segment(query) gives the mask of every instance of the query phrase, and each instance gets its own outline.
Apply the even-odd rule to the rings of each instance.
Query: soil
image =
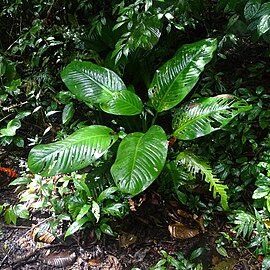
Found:
[[[219,238],[221,231],[226,231],[234,237],[234,233],[232,229],[226,222],[225,214],[219,213],[206,227],[201,218],[183,209],[175,202],[166,202],[156,193],[152,191],[142,195],[137,200],[142,202],[140,206],[132,207],[129,215],[122,220],[112,224],[112,228],[117,233],[118,237],[103,235],[100,241],[95,240],[93,231],[89,230],[75,234],[64,240],[61,230],[54,240],[50,233],[44,232],[42,237],[32,234],[34,230],[50,217],[39,213],[33,214],[30,220],[18,220],[17,225],[8,225],[1,221],[0,234],[0,269],[6,270],[13,269],[71,269],[122,270],[129,269],[146,270],[164,258],[163,251],[175,258],[180,251],[187,260],[195,249],[201,248],[202,254],[194,261],[203,263],[203,269],[223,270],[245,270],[250,269],[254,270],[261,269],[260,262],[244,247],[237,248],[226,247],[228,254],[227,258],[220,255],[216,249],[216,242]],[[14,203],[16,199],[16,193],[14,187],[2,186],[0,197],[0,203]],[[3,158],[1,163],[8,167],[20,155],[14,152],[13,154]],[[162,267],[154,269],[193,269],[191,268],[176,268],[168,263]]]

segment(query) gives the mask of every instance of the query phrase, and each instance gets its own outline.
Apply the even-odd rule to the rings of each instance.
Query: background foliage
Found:
[[[191,141],[178,141],[168,148],[172,157],[176,152],[179,158],[188,165],[192,162],[197,164],[197,170],[179,169],[172,158],[166,165],[161,177],[155,184],[162,194],[176,198],[187,207],[204,214],[207,221],[214,218],[213,212],[222,211],[217,202],[208,195],[209,184],[218,179],[227,186],[226,193],[220,194],[224,204],[228,201],[230,208],[229,218],[236,226],[237,236],[247,238],[250,247],[258,254],[269,255],[268,238],[270,200],[269,169],[269,154],[270,142],[269,133],[270,107],[269,78],[270,2],[255,0],[186,1],[168,0],[107,1],[19,0],[3,0],[0,4],[0,107],[0,144],[8,150],[24,147],[25,156],[34,145],[62,140],[78,129],[86,126],[103,124],[114,130],[120,131],[125,122],[125,133],[143,129],[133,117],[120,117],[103,113],[75,98],[61,80],[61,71],[74,60],[90,61],[113,71],[124,81],[127,86],[133,85],[143,102],[147,101],[149,89],[156,70],[170,59],[183,44],[190,44],[209,37],[217,39],[218,45],[216,54],[184,101],[196,98],[203,99],[209,96],[228,94],[237,96],[252,105],[252,109],[241,113],[219,131]],[[125,199],[113,191],[108,201],[98,200],[98,193],[94,197],[93,201],[88,202],[83,191],[76,185],[75,190],[83,200],[74,203],[75,198],[70,193],[62,202],[69,218],[73,223],[84,217],[83,221],[94,224],[97,219],[93,214],[79,213],[76,209],[85,205],[85,209],[91,209],[98,204],[102,214],[101,224],[107,224],[107,215],[122,217],[125,213]],[[6,221],[14,222],[16,216],[27,218],[27,209],[4,205]],[[161,114],[156,123],[162,126],[167,134],[172,134],[171,122],[174,112]],[[110,158],[110,153],[88,170],[100,177],[106,163]],[[102,175],[104,180],[96,192],[101,193],[112,180],[109,175]],[[101,231],[113,234],[106,225],[97,228],[97,235]],[[181,149],[196,152],[201,159],[193,158]],[[47,207],[42,194],[39,199],[35,198],[40,204],[36,207]],[[55,199],[64,194],[63,189],[59,194],[45,193]],[[56,205],[51,205],[51,211],[57,213]],[[80,229],[84,224],[75,223],[75,228]],[[64,185],[61,179],[59,189],[68,188]],[[28,180],[23,180],[20,184],[29,185]],[[77,205],[74,210],[69,208],[71,204]],[[35,177],[35,182],[42,186]],[[51,184],[46,185],[50,191]],[[113,209],[107,210],[109,204]],[[228,235],[225,241],[230,242]]]

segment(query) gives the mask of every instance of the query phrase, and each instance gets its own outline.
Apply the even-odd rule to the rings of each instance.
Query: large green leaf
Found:
[[[134,195],[138,194],[147,188],[158,176],[164,166],[167,155],[167,142],[166,135],[162,128],[158,126],[152,126],[145,134],[137,132],[127,135],[120,144],[119,147],[116,160],[111,169],[111,173],[116,184],[120,190],[120,191]]]
[[[62,71],[61,75],[62,79],[70,91],[75,95],[77,99],[81,100],[89,104],[99,104],[103,110],[109,113],[120,115],[133,115],[141,113],[143,108],[142,102],[136,94],[128,90],[122,80],[117,74],[110,70],[92,63],[90,62],[85,62],[73,61]]]
[[[92,63],[88,62],[73,61],[61,72],[61,76],[63,81],[71,92],[80,100],[90,103],[101,103],[110,100],[112,91],[116,91],[127,90],[125,85],[119,76],[112,71]]]
[[[114,114],[117,115],[134,115],[139,114],[141,113],[143,109],[143,105],[141,99],[136,95],[132,92],[127,90],[126,90],[115,92],[111,95],[113,96],[111,100],[106,103],[102,104],[100,106],[102,110],[108,113]]]
[[[66,173],[81,169],[87,166],[102,156],[112,145],[118,138],[118,136],[113,134],[113,130],[104,126],[94,125],[80,129],[65,139],[61,141],[45,145],[39,145],[34,147],[30,152],[28,159],[28,165],[31,171],[35,173],[39,173],[47,176],[59,173]]]
[[[171,109],[184,99],[188,93],[192,90],[205,66],[212,58],[213,53],[217,47],[217,43],[215,39],[206,39],[195,43],[186,45],[183,46],[172,59],[167,62],[158,70],[156,72],[149,90],[149,95],[150,101],[155,110],[159,112]]]
[[[245,101],[239,99],[231,95],[219,95],[215,97],[201,98],[194,100],[179,108],[176,112],[173,119],[173,127],[174,131],[173,135],[179,139],[185,140],[189,140],[197,138],[208,134],[212,132],[220,129],[230,122],[233,118],[241,112],[249,110],[251,107],[247,105]]]

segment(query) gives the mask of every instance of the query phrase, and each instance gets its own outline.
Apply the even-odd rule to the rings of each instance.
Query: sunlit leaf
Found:
[[[120,77],[112,71],[108,69],[89,62],[72,61],[61,73],[62,79],[70,91],[75,95],[77,99],[81,100],[91,105],[99,105],[101,109],[108,113],[119,115],[135,115],[141,113],[143,107],[141,99],[134,93],[128,90]]]
[[[167,155],[167,140],[166,135],[162,128],[158,126],[153,126],[144,134],[139,132],[128,134],[119,145],[116,160],[111,169],[111,173],[114,179],[114,180],[120,191],[134,195],[138,194],[147,188],[159,175],[164,165]]]
[[[110,187],[106,189],[100,193],[97,199],[97,202],[101,202],[106,199],[110,198],[110,196],[118,190],[116,187]]]
[[[72,223],[68,229],[65,234],[65,238],[73,234],[77,231],[81,229],[85,223],[89,221],[88,217],[83,217],[83,218]]]
[[[107,223],[102,223],[100,226],[100,230],[104,233],[111,236],[115,236],[115,234],[110,226],[111,225],[105,224]]]
[[[195,174],[199,173],[203,176],[205,181],[210,184],[209,185],[209,190],[212,190],[213,194],[213,197],[216,198],[216,195],[219,194],[221,198],[221,204],[223,208],[223,209],[227,210],[229,209],[228,202],[228,196],[226,190],[228,189],[227,185],[222,184],[218,178],[214,175],[210,167],[205,160],[193,154],[193,153],[186,150],[187,151],[180,152],[177,157],[176,159],[179,163],[180,164],[186,166],[192,174],[197,175]]]
[[[249,1],[248,1],[244,9],[244,15],[247,20],[250,20],[251,19],[256,15],[260,8],[261,4],[259,0],[251,0]]]
[[[15,118],[15,119],[12,120],[8,122],[7,127],[5,128],[0,129],[0,137],[7,136],[15,136],[16,134],[17,128],[18,130],[21,126],[21,122],[20,120]]]
[[[74,114],[75,111],[73,103],[72,102],[66,105],[65,106],[63,110],[62,117],[62,122],[63,124],[67,124],[72,118]]]
[[[179,139],[186,140],[191,140],[199,137],[204,136],[214,131],[218,130],[222,128],[226,125],[236,116],[240,113],[249,110],[251,107],[243,100],[241,100],[231,95],[219,95],[215,97],[204,98],[200,98],[192,101],[182,106],[178,109],[176,111],[173,118],[173,135]]]
[[[164,64],[161,68],[157,70],[150,86],[149,93],[150,102],[155,109],[155,110],[159,112],[171,109],[183,100],[192,89],[199,79],[199,76],[208,62],[212,59],[213,53],[217,47],[217,43],[215,39],[206,39],[195,43],[186,45],[180,48],[176,55],[170,60]]]
[[[96,222],[99,222],[100,216],[100,208],[98,204],[99,203],[97,203],[94,201],[92,201],[92,206],[91,210],[93,214],[96,219]]]
[[[28,159],[28,165],[31,171],[35,173],[39,173],[43,175],[54,175],[58,173],[66,173],[81,169],[87,166],[102,156],[111,147],[118,137],[113,130],[107,127],[98,125],[95,125],[83,128],[78,130],[64,140],[46,145],[38,145],[31,149]]]

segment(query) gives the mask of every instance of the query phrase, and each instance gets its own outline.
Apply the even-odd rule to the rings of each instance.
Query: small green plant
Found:
[[[205,66],[212,58],[218,42],[214,39],[206,39],[194,43],[182,46],[174,57],[160,67],[156,72],[148,91],[149,100],[144,104],[132,87],[126,87],[121,78],[112,71],[92,63],[75,61],[71,63],[62,71],[61,75],[64,82],[73,95],[79,100],[96,109],[115,116],[114,122],[120,121],[120,116],[129,116],[123,126],[119,126],[120,133],[104,125],[92,125],[79,129],[71,135],[61,141],[46,145],[39,145],[34,147],[29,154],[28,164],[31,171],[46,176],[72,172],[87,167],[107,153],[111,153],[113,158],[117,149],[116,158],[110,169],[110,173],[119,191],[133,196],[139,194],[152,184],[162,171],[165,166],[167,160],[175,159],[177,166],[184,166],[195,173],[200,172],[213,191],[214,198],[218,193],[221,197],[221,203],[224,209],[228,208],[227,196],[225,191],[226,187],[215,178],[207,164],[191,153],[181,148],[168,155],[168,139],[181,140],[192,140],[211,133],[224,127],[239,113],[250,109],[246,102],[231,95],[222,94],[218,96],[191,100],[179,105],[192,90]],[[166,135],[164,128],[157,124],[158,116],[167,114],[169,116],[173,113],[172,128],[173,132]],[[137,128],[133,132],[126,135],[125,130],[133,126]],[[118,139],[123,139],[119,144]]]
[[[230,14],[231,16],[229,19],[227,26],[227,31],[243,35],[250,33],[252,38],[257,41],[261,36],[268,44],[270,40],[269,38],[270,32],[270,24],[269,20],[270,16],[269,12],[270,6],[270,2],[268,2],[257,0],[246,0],[242,1],[220,1],[217,6],[218,11],[224,10],[224,12]]]
[[[12,223],[16,225],[17,224],[17,220],[18,218],[25,219],[29,219],[29,212],[27,208],[24,204],[20,203],[13,205],[9,203],[4,203],[0,205],[0,214],[3,215],[4,219],[4,220],[7,224],[11,224]]]
[[[65,233],[65,237],[70,235],[83,228],[87,227],[94,231],[98,240],[102,233],[114,236],[116,236],[109,224],[114,218],[122,218],[128,211],[127,202],[123,196],[117,192],[117,188],[113,186],[106,188],[107,182],[105,179],[92,179],[93,172],[91,174],[79,174],[73,173],[69,175],[58,177],[45,178],[35,174],[34,178],[28,177],[22,177],[13,181],[10,185],[17,185],[24,186],[24,190],[19,195],[19,203],[13,207],[9,206],[5,211],[5,219],[7,223],[16,223],[16,217],[27,218],[26,213],[39,211],[43,212],[46,211],[52,215],[50,222],[52,231],[56,231],[55,224],[71,223]]]
[[[256,200],[256,206],[261,207],[266,207],[267,210],[270,214],[270,156],[268,151],[265,151],[263,158],[263,161],[259,162],[258,166],[259,172],[256,183],[257,188],[254,192],[252,198]],[[270,147],[269,140],[268,138],[266,145],[267,149],[268,148]]]
[[[269,230],[269,216],[264,210],[258,211],[254,208],[254,214],[250,213],[246,211],[239,210],[237,211],[229,217],[232,222],[236,225],[235,230],[237,234],[237,237],[241,236],[248,240],[248,248],[255,248],[255,255],[263,255],[268,257],[270,253],[269,239],[270,235]]]
[[[197,264],[193,261],[202,254],[203,251],[204,250],[200,248],[192,252],[191,256],[187,259],[181,252],[177,252],[175,256],[169,255],[166,251],[162,250],[161,249],[160,254],[164,258],[157,262],[155,266],[150,267],[149,270],[164,270],[168,269],[186,270],[190,269],[195,270],[203,270],[203,265],[200,263]]]
[[[22,83],[16,71],[16,63],[8,60],[0,54],[0,104],[1,108],[0,117],[0,145],[6,146],[12,143],[12,142],[19,147],[24,147],[24,142],[23,138],[17,135],[16,132],[21,126],[21,120],[28,116],[31,113],[28,111],[22,111],[18,112],[17,108],[25,104],[19,100],[20,91],[20,87]]]

